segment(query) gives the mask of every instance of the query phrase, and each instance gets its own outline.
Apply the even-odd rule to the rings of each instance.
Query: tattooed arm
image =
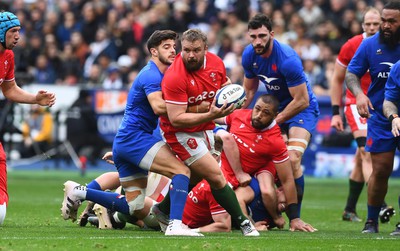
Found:
[[[360,80],[358,76],[348,71],[346,73],[345,79],[347,87],[353,94],[356,98],[356,102],[358,113],[359,113],[361,117],[369,118],[370,117],[369,108],[373,110],[374,110],[372,104],[369,99],[363,92],[360,84]]]
[[[392,102],[385,99],[383,105],[383,112],[386,117],[391,121],[392,130],[391,130],[394,137],[396,137],[400,136],[400,119],[397,114],[398,114],[398,109],[396,104]]]

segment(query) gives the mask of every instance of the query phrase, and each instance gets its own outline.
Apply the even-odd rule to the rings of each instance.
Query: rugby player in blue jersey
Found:
[[[113,158],[119,174],[120,182],[125,192],[125,198],[119,194],[100,191],[82,186],[69,180],[64,184],[65,190],[64,199],[61,210],[64,219],[76,219],[77,210],[82,200],[89,200],[116,211],[142,219],[148,215],[152,204],[145,203],[145,192],[147,185],[148,170],[164,175],[172,179],[170,191],[171,204],[170,219],[170,225],[167,229],[165,235],[192,236],[202,236],[202,234],[193,232],[183,225],[181,221],[188,190],[190,171],[182,162],[177,159],[169,147],[158,137],[153,136],[153,131],[157,126],[159,115],[166,115],[166,108],[161,91],[161,82],[165,72],[176,56],[176,44],[177,34],[169,30],[158,30],[153,33],[147,41],[147,45],[151,58],[147,65],[142,69],[134,81],[129,92],[124,116],[113,143]]]
[[[304,73],[301,60],[295,51],[288,45],[282,44],[274,39],[274,31],[272,31],[272,22],[269,17],[263,14],[257,14],[248,22],[248,32],[251,42],[244,50],[242,56],[242,65],[245,71],[245,75],[243,83],[246,93],[247,100],[244,107],[247,107],[253,100],[258,88],[260,80],[264,84],[268,92],[278,98],[280,103],[279,112],[276,118],[276,121],[288,138],[288,146],[289,154],[298,195],[298,213],[300,217],[301,204],[304,190],[304,177],[301,165],[302,156],[310,141],[311,135],[317,124],[319,113],[318,103],[309,83]]]
[[[399,148],[400,134],[400,119],[398,115],[399,111],[398,107],[400,98],[400,60],[393,65],[388,79],[386,84],[385,91],[385,99],[383,105],[383,110],[384,114],[391,122],[391,131],[393,135],[397,141],[397,145]],[[395,230],[390,235],[400,235],[400,222],[397,222]],[[398,200],[399,206],[400,210],[400,195]]]
[[[391,134],[392,127],[391,123],[385,115],[383,110],[383,106],[385,95],[385,86],[389,76],[390,69],[400,58],[400,1],[394,1],[386,4],[383,9],[381,15],[381,23],[379,32],[373,36],[364,40],[359,47],[351,61],[348,67],[345,79],[347,86],[356,98],[357,108],[359,115],[368,119],[366,151],[371,152],[372,168],[373,170],[368,182],[368,214],[363,233],[378,233],[378,223],[379,213],[388,188],[388,180],[393,168],[395,151],[398,146],[399,140]],[[360,79],[368,70],[370,74],[372,81],[366,96],[360,86]],[[391,119],[395,118],[393,114],[386,115],[393,115]]]

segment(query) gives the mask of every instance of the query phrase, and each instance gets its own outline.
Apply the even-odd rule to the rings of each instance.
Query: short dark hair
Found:
[[[179,37],[177,33],[171,30],[157,30],[155,31],[154,31],[147,41],[147,46],[149,53],[151,48],[155,48],[161,44],[164,40],[168,40],[170,39],[175,40]]]
[[[182,36],[181,41],[187,40],[185,41],[193,42],[199,40],[203,41],[206,46],[207,44],[207,35],[199,29],[190,29],[186,31],[185,31]]]
[[[264,14],[257,14],[252,18],[251,18],[248,24],[248,29],[257,29],[263,27],[261,26],[265,26],[269,31],[272,31],[272,21],[269,17]]]
[[[399,10],[400,12],[400,1],[392,1],[388,2],[388,3],[384,5],[383,9]]]
[[[261,99],[265,104],[271,104],[273,107],[273,111],[274,113],[278,113],[279,109],[280,102],[279,102],[278,98],[270,94],[264,94],[260,96],[259,97],[257,100]]]

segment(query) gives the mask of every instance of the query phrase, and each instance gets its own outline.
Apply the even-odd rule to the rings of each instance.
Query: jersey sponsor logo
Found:
[[[208,91],[203,91],[202,93],[197,96],[193,96],[188,98],[188,103],[193,104],[197,102],[209,99],[213,99],[216,93],[215,94],[215,91],[206,92]]]
[[[389,76],[390,70],[394,64],[390,62],[383,62],[379,64],[384,65],[390,66],[389,67],[389,71],[385,72],[379,72],[377,76],[378,78],[382,78],[387,79]]]
[[[273,81],[279,79],[277,78],[271,77],[270,79],[269,77],[259,74],[258,76],[265,85],[267,89],[272,91],[276,91],[280,90],[280,86],[278,85],[271,85],[270,83]]]
[[[196,139],[192,138],[190,138],[188,139],[186,144],[190,147],[188,148],[195,149],[199,146],[198,145]]]

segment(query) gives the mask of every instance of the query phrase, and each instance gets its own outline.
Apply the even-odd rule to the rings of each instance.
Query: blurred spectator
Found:
[[[91,2],[86,2],[84,6],[83,5],[82,15],[83,19],[82,22],[81,33],[86,44],[90,44],[95,41],[97,30],[98,29],[100,25],[95,12],[94,4]]]
[[[121,78],[122,81],[124,86],[128,86],[130,83],[129,78],[129,74],[131,70],[132,64],[132,59],[127,55],[121,55],[118,59],[117,63],[118,65]]]
[[[298,12],[299,16],[303,19],[309,30],[312,31],[319,22],[323,20],[324,16],[324,15],[320,7],[317,5],[315,0],[303,0],[303,5]]]
[[[168,23],[170,25],[168,25],[171,30],[173,30],[178,33],[182,33],[187,30],[189,21],[190,19],[189,13],[190,9],[189,5],[184,1],[182,0],[173,2],[173,10],[172,14],[169,18]]]
[[[89,47],[84,40],[82,34],[79,32],[76,31],[71,34],[71,45],[73,49],[74,54],[79,61],[79,65],[81,68],[82,69],[86,60],[89,50]]]
[[[32,71],[33,79],[34,82],[40,84],[55,84],[56,80],[56,72],[53,66],[50,64],[48,59],[45,54],[40,54],[36,59],[36,64]]]
[[[247,32],[247,23],[244,22],[239,19],[235,11],[229,11],[227,17],[226,21],[226,25],[223,29],[223,32],[229,36],[230,38],[234,40],[243,38]]]
[[[89,45],[89,54],[85,62],[84,67],[84,76],[87,77],[89,73],[90,68],[92,64],[98,62],[98,59],[100,55],[102,55],[106,56],[111,60],[113,61],[117,59],[117,49],[113,41],[111,40],[107,31],[104,27],[101,27],[97,30],[96,35],[96,40]]]
[[[81,90],[77,99],[68,110],[67,119],[67,138],[76,152],[81,158],[84,157],[93,162],[94,162],[101,157],[102,149],[109,146],[101,137],[98,132],[96,115],[93,106],[93,101],[92,94],[86,90]]]
[[[63,23],[59,24],[56,30],[57,39],[60,45],[64,45],[66,42],[70,42],[71,40],[71,36],[74,31],[80,31],[81,27],[80,23],[77,23],[75,19],[74,13],[72,11],[68,11],[70,12],[65,13]]]
[[[102,83],[105,78],[105,76],[101,73],[103,72],[99,64],[93,64],[90,69],[88,78],[86,80],[84,83],[89,87],[100,87],[100,83]]]
[[[117,26],[113,30],[113,37],[117,48],[118,56],[125,55],[129,47],[137,45],[131,23],[130,23],[129,19],[125,18],[123,18],[118,22]]]
[[[46,107],[42,107],[38,105],[31,105],[29,115],[22,123],[21,129],[23,137],[23,142],[18,149],[19,153],[22,158],[26,158],[41,154],[49,150],[53,141],[53,116]]]
[[[243,85],[243,82],[244,72],[243,68],[240,63],[239,65],[236,66],[230,69],[230,71],[228,73],[232,83],[235,84]]]
[[[76,84],[80,79],[81,81],[80,75],[81,77],[81,69],[79,60],[74,53],[72,44],[67,42],[64,46],[64,50],[62,51],[60,56],[61,60],[62,83],[68,85],[72,85]]]
[[[107,75],[102,84],[102,87],[105,89],[122,89],[124,86],[120,73],[118,64],[113,62],[114,63],[111,63],[107,70]]]

